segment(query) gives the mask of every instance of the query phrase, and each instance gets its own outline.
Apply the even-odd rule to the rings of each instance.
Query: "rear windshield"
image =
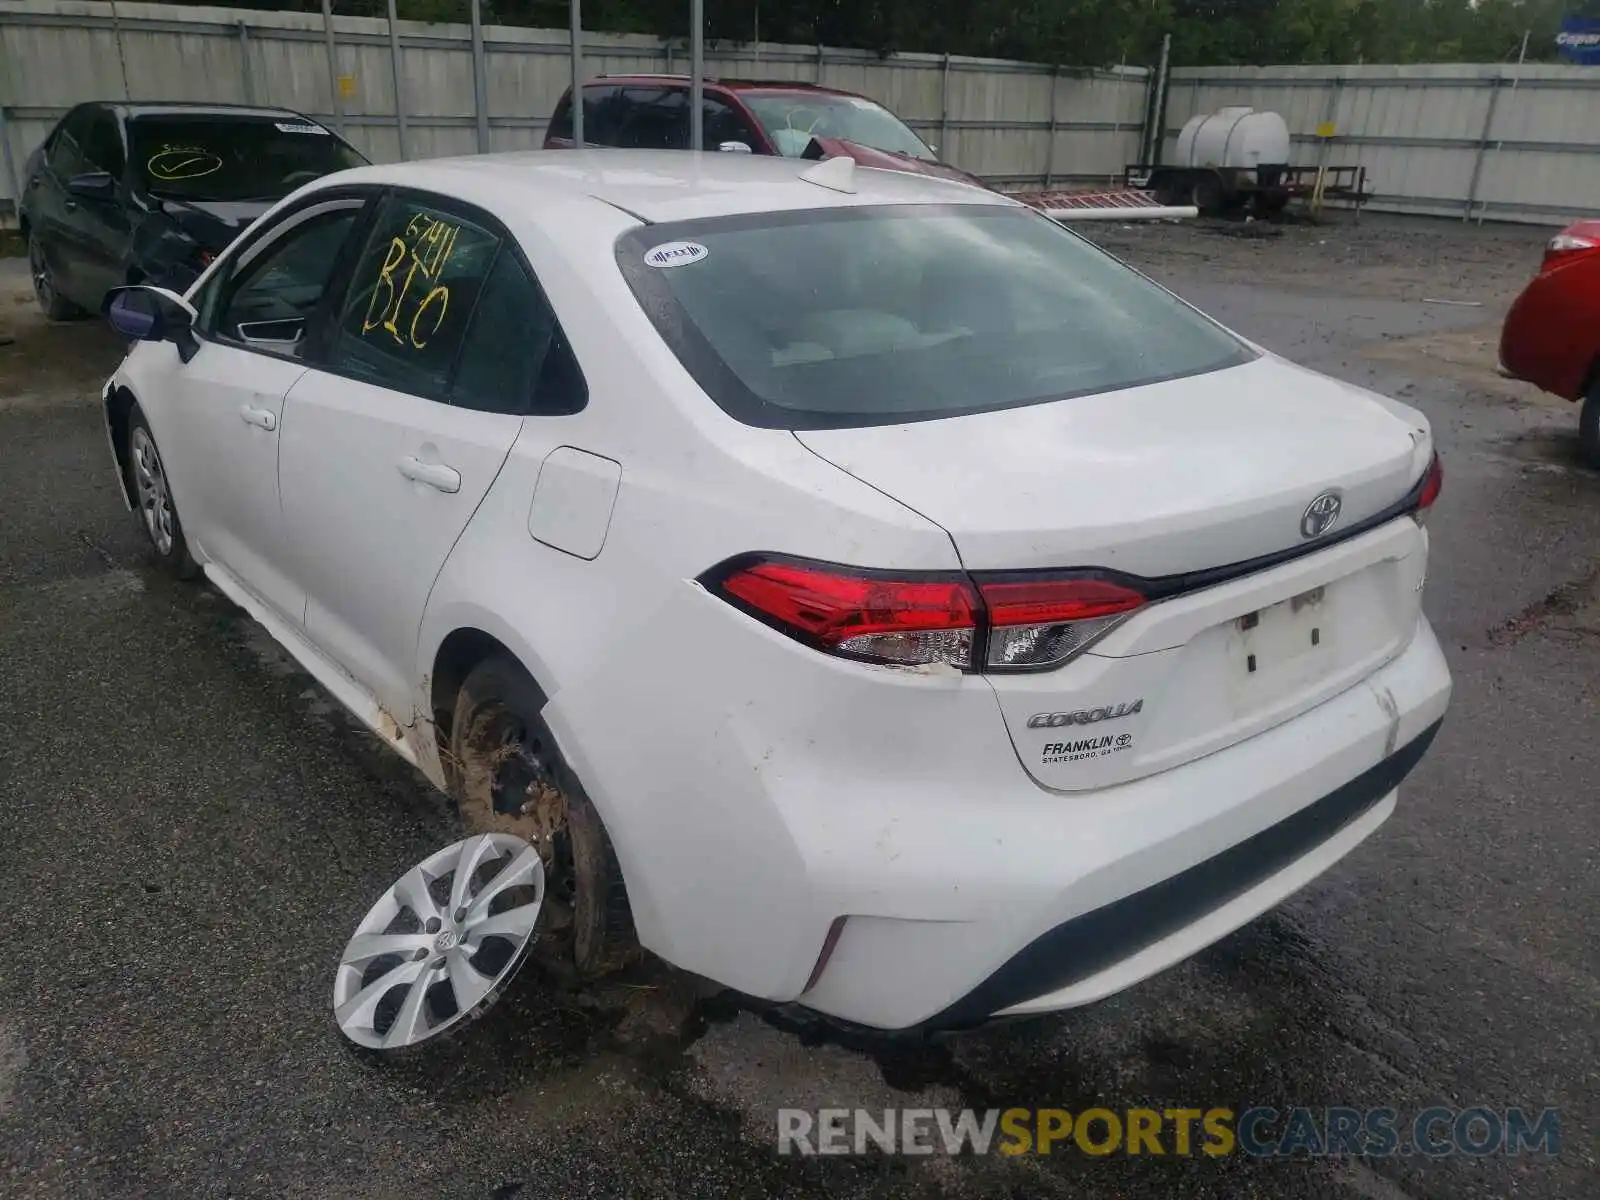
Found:
[[[1007,206],[933,205],[853,208],[746,216],[640,227],[618,242],[618,263],[652,322],[702,388],[728,413],[749,425],[794,429],[891,424],[1040,403],[1200,374],[1246,362],[1254,353],[1226,331],[1085,241],[1029,210]]]
[[[740,97],[757,118],[781,154],[794,157],[801,156],[814,136],[851,141],[869,147],[933,162],[936,154],[892,112],[865,98],[812,92],[778,93],[746,92]]]
[[[365,158],[317,123],[298,117],[242,117],[220,115],[148,116],[134,118],[129,125],[132,159],[152,194],[184,200],[233,202],[280,199],[307,182],[339,170],[366,165]]]

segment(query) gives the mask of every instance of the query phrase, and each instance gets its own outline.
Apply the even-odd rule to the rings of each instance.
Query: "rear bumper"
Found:
[[[1189,954],[1281,900],[1349,851],[1390,815],[1396,788],[1429,748],[1442,722],[1436,722],[1411,742],[1353,780],[1282,821],[1167,880],[1058,925],[1028,945],[965,997],[927,1022],[931,1028],[955,1028],[980,1023],[991,1016],[1039,1012],[1080,1005],[1126,985],[1118,977],[1143,976]]]
[[[643,944],[670,962],[742,992],[884,1030],[972,1024],[1002,1013],[1038,1012],[1091,1002],[1136,983],[1222,937],[1315,877],[1374,830],[1393,809],[1393,786],[1421,753],[1449,703],[1450,673],[1425,619],[1401,654],[1363,680],[1288,721],[1189,763],[1116,786],[1066,794],[1041,789],[1020,769],[992,690],[982,678],[867,668],[810,652],[694,588],[664,611],[671,639],[649,629],[613,659],[620,665],[555,695],[545,715],[612,833]],[[845,922],[823,971],[810,982],[832,924]]]
[[[1421,621],[1407,651],[1362,683],[1276,728],[1181,767],[1101,792],[1058,797],[1053,813],[1036,812],[1018,831],[1023,838],[950,845],[946,867],[960,888],[991,896],[991,905],[968,922],[849,920],[821,980],[799,1002],[841,1018],[882,1028],[959,1028],[998,1016],[1043,1012],[1095,1002],[1179,962],[1249,921],[1316,877],[1371,834],[1393,812],[1396,786],[1427,750],[1447,707],[1451,685],[1447,666],[1427,622]],[[982,801],[1003,822],[1018,815],[992,797]]]

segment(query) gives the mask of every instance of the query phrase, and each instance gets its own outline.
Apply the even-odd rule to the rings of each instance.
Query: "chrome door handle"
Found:
[[[271,411],[247,405],[240,408],[240,418],[249,424],[270,431],[276,430],[277,418]]]
[[[425,463],[414,456],[405,456],[398,463],[399,471],[407,478],[424,484],[446,493],[457,493],[461,486],[461,477],[459,472],[444,464]]]

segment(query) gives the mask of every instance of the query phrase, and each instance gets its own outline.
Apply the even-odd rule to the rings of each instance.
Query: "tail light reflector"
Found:
[[[1040,670],[1064,664],[1145,604],[1145,598],[1139,591],[1120,583],[1089,577],[984,582],[979,585],[991,628],[986,648],[985,667],[995,670]]]
[[[759,619],[818,648],[849,657],[900,665],[944,664],[965,670],[972,667],[979,603],[970,583],[959,577],[918,576],[908,577],[815,564],[768,559],[736,563],[714,583],[717,590]]]
[[[1600,250],[1600,235],[1581,234],[1570,232],[1562,232],[1550,239],[1546,246],[1540,268],[1541,272],[1549,269],[1555,265],[1569,261],[1575,256]]]
[[[1442,490],[1442,462],[1436,453],[1432,458],[1426,474],[1423,478],[1414,515],[1419,524],[1425,523],[1427,511],[1436,501]]]

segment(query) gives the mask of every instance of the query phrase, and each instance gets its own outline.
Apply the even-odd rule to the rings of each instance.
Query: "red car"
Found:
[[[1503,326],[1499,357],[1504,372],[1569,400],[1582,401],[1579,424],[1582,447],[1590,463],[1600,469],[1600,220],[1584,220],[1570,226],[1548,242],[1540,271],[1514,303]]]
[[[705,149],[811,158],[847,156],[866,166],[920,173],[986,186],[976,177],[939,161],[933,149],[888,109],[860,95],[791,80],[764,81],[708,79],[702,82],[703,145]],[[584,85],[584,143],[588,145],[642,149],[690,149],[690,80],[686,75],[600,76]],[[546,149],[573,147],[570,88],[552,113],[544,145]]]

